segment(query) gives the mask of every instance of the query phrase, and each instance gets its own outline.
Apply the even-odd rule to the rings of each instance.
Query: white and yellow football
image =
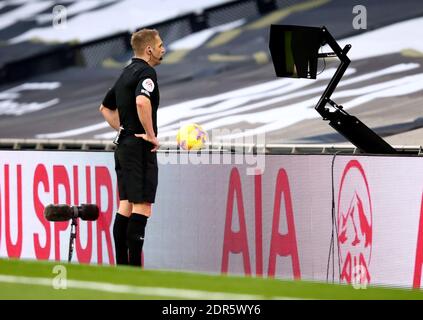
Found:
[[[200,125],[196,124],[185,124],[178,130],[176,138],[178,146],[184,150],[198,150],[204,147],[207,140],[207,133]]]

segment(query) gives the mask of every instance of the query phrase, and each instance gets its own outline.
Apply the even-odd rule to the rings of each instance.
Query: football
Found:
[[[207,133],[200,125],[196,124],[186,124],[179,129],[176,136],[177,144],[181,149],[186,150],[198,150],[204,147],[207,140]]]

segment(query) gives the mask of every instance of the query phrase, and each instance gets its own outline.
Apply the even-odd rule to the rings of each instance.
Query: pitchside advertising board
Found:
[[[219,163],[195,164],[191,161],[182,161],[177,154],[169,155],[159,154],[159,187],[153,214],[148,224],[144,254],[145,267],[153,269],[169,269],[295,279],[326,280],[328,256],[332,231],[332,163],[333,159],[334,204],[338,230],[335,230],[335,277],[348,284],[356,280],[372,284],[421,288],[423,257],[423,158],[411,157],[381,157],[314,155],[263,156],[262,172],[253,176],[251,164]],[[0,257],[67,261],[70,229],[70,222],[50,223],[43,218],[43,209],[50,203],[76,205],[95,202],[100,208],[100,216],[97,222],[80,221],[73,260],[82,263],[115,264],[112,231],[113,219],[119,202],[112,152],[101,152],[0,151]]]

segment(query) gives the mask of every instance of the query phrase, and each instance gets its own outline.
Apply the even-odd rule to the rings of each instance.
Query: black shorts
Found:
[[[132,203],[139,203],[143,202],[154,203],[158,182],[158,173],[157,156],[156,152],[151,152],[154,146],[149,142],[131,135],[123,138],[115,151],[115,168],[118,182],[119,196],[120,200],[127,200]]]

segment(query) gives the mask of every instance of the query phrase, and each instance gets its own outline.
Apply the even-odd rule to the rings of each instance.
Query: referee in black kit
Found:
[[[115,153],[115,165],[120,199],[119,208],[115,218],[113,229],[117,264],[126,265],[141,266],[141,255],[147,221],[151,214],[152,203],[154,203],[158,181],[158,170],[156,152],[159,147],[159,142],[157,138],[157,109],[159,105],[159,91],[156,73],[153,67],[160,64],[165,53],[163,43],[157,30],[144,29],[132,34],[131,43],[134,53],[134,57],[129,65],[125,67],[115,84],[107,93],[100,107],[100,111],[111,127],[118,131],[115,141],[117,145]]]

